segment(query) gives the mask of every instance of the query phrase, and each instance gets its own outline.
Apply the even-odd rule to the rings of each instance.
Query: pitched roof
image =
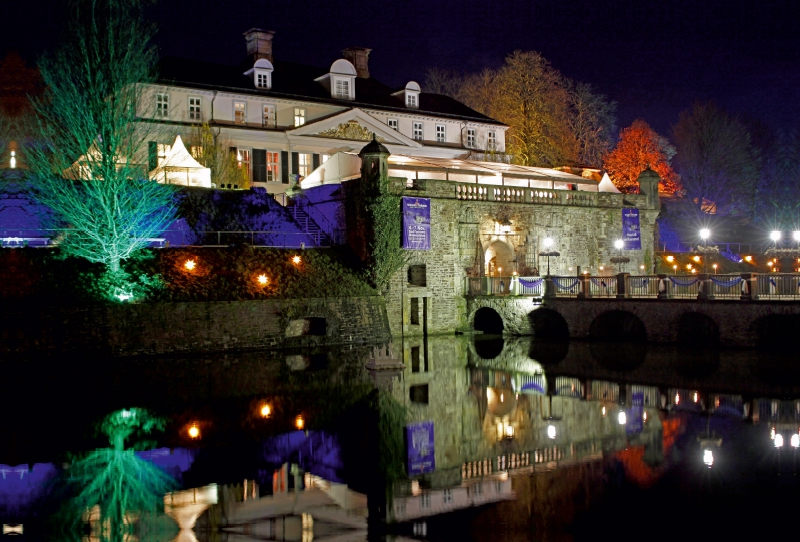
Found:
[[[280,61],[273,62],[272,88],[268,90],[255,88],[251,79],[243,74],[253,65],[226,65],[194,60],[166,57],[159,62],[157,82],[171,85],[213,89],[224,89],[248,94],[301,99],[350,107],[363,107],[408,113],[417,112],[504,126],[504,124],[478,112],[448,96],[421,92],[417,110],[405,107],[402,97],[392,95],[396,90],[372,78],[356,78],[355,89],[356,100],[342,100],[331,97],[330,91],[314,80],[328,73],[328,69]]]

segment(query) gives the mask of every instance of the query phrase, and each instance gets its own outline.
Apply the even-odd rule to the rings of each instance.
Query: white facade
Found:
[[[368,96],[359,96],[358,76],[355,67],[346,59],[335,60],[327,74],[302,82],[314,95],[307,98],[280,90],[281,78],[296,74],[281,73],[281,66],[260,58],[236,80],[239,90],[224,84],[219,85],[182,83],[148,85],[143,95],[141,117],[153,117],[168,127],[166,138],[173,139],[177,135],[188,136],[197,124],[207,123],[244,158],[242,166],[248,169],[252,185],[265,187],[270,192],[280,193],[287,190],[292,174],[304,178],[336,152],[357,152],[374,136],[393,153],[414,157],[465,158],[471,153],[504,152],[506,126],[470,110],[449,98],[422,93],[418,84],[411,80],[402,91],[380,94],[375,90],[387,88],[367,78]],[[468,112],[469,116],[433,111],[443,107],[456,104],[459,112]]]

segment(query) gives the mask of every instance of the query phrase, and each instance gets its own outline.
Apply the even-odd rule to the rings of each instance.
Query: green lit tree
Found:
[[[39,67],[46,90],[43,98],[34,102],[37,143],[26,148],[27,161],[36,178],[31,187],[38,201],[52,209],[66,232],[61,243],[62,253],[104,264],[118,285],[125,276],[120,267],[121,263],[149,244],[148,239],[157,237],[175,217],[172,188],[147,179],[147,143],[160,128],[157,122],[142,122],[154,116],[155,104],[149,105],[143,84],[153,79],[156,52],[150,42],[154,29],[143,20],[141,0],[79,0],[73,4],[73,14],[68,39],[61,49],[41,61]]]
[[[164,427],[164,421],[154,417],[143,409],[129,409],[115,412],[106,417],[99,429],[108,436],[112,448],[97,449],[71,465],[68,471],[68,484],[77,489],[77,494],[69,502],[64,512],[71,520],[72,525],[77,528],[88,522],[92,525],[93,534],[103,541],[127,540],[132,530],[134,521],[144,514],[155,514],[163,510],[163,495],[175,487],[175,481],[156,466],[135,456],[133,445],[126,449],[126,440],[135,435],[140,438]]]

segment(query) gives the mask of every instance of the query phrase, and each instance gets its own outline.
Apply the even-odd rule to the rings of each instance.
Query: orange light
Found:
[[[695,269],[691,269],[691,271],[693,274],[698,272],[697,271],[696,269]]]
[[[195,439],[199,438],[200,434],[200,432],[199,428],[196,424],[192,424],[189,428],[188,430],[188,434],[190,438]]]
[[[748,255],[744,257],[744,259],[745,261],[750,262],[753,260],[753,257],[749,255]]]
[[[196,264],[195,260],[187,260],[184,264],[184,268],[189,271],[195,270]]]
[[[666,257],[666,261],[672,263],[674,260],[674,256],[670,255]]]
[[[693,260],[696,262],[700,262],[700,256],[697,255],[693,257]]]
[[[716,268],[717,270],[718,266],[717,264],[713,264],[712,266],[715,270]]]
[[[296,255],[292,257],[292,262],[296,265],[300,264],[302,262],[302,258],[298,255]]]
[[[773,265],[773,263],[774,262],[771,261],[767,262],[767,265],[770,267],[774,266]]]
[[[260,413],[263,418],[268,418],[271,414],[271,408],[268,404],[264,404],[260,409]]]
[[[264,274],[262,274],[257,277],[257,281],[261,286],[266,285],[269,281],[268,277]]]
[[[692,264],[687,264],[686,267],[688,269],[692,269],[693,265],[692,267]]]
[[[304,426],[305,426],[305,422],[302,416],[303,415],[298,415],[295,420],[295,425],[298,430],[303,430]]]

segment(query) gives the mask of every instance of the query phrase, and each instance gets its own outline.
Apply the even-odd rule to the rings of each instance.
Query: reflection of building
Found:
[[[656,409],[659,396],[655,388],[596,381],[589,382],[568,376],[547,375],[541,366],[528,356],[527,342],[508,342],[493,360],[483,359],[475,353],[469,340],[456,341],[431,337],[423,341],[410,340],[404,350],[405,370],[401,378],[393,384],[392,393],[409,410],[409,422],[433,421],[436,471],[396,484],[391,514],[397,522],[514,498],[516,477],[529,477],[602,461],[604,453],[638,444],[658,455],[660,448],[661,429]],[[416,358],[428,361],[419,364]]]

